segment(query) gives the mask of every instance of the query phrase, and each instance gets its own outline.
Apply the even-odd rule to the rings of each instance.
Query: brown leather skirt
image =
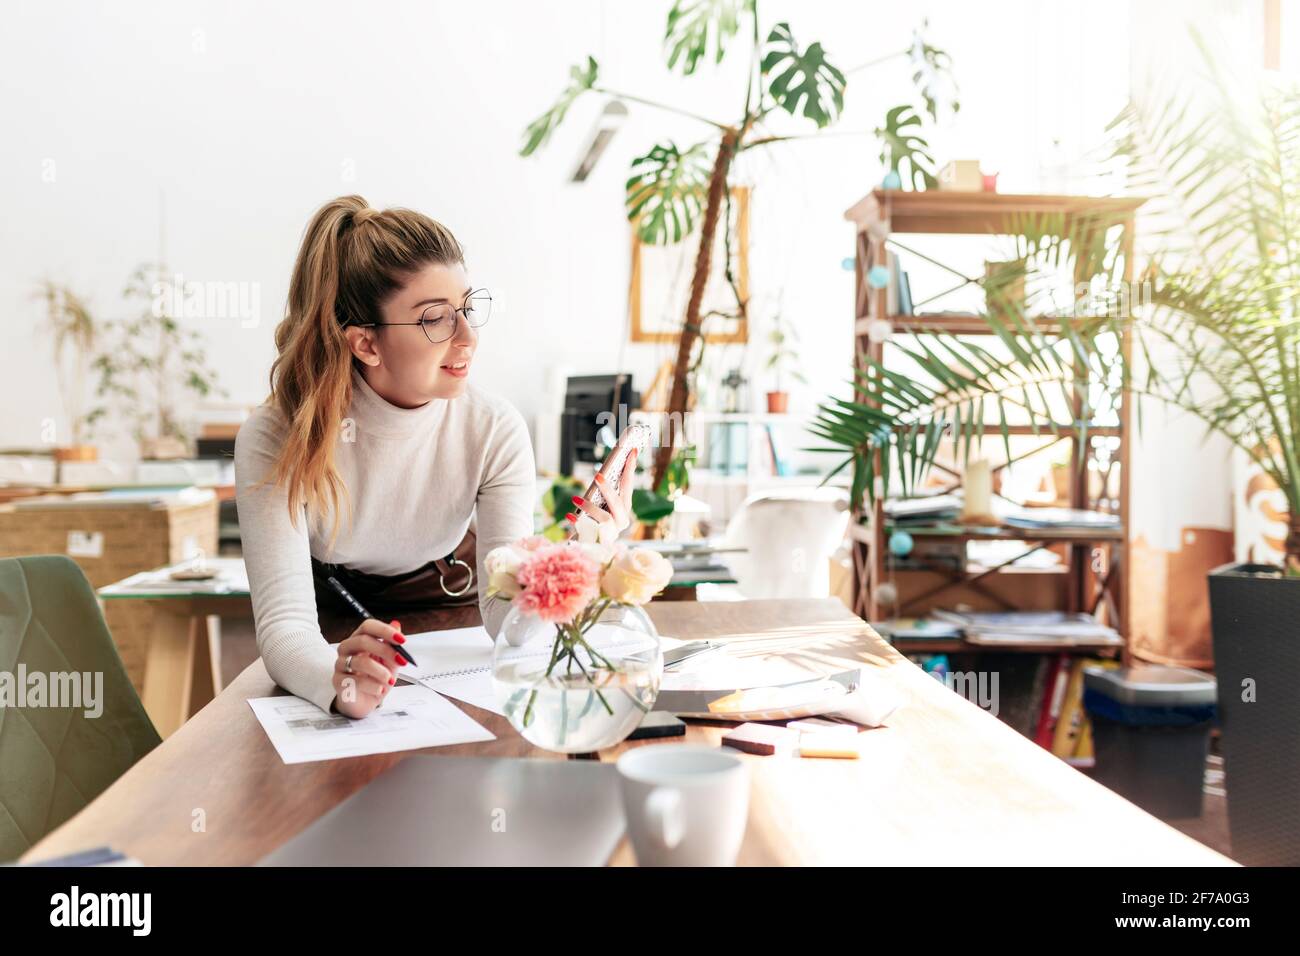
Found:
[[[318,618],[322,633],[328,642],[337,643],[353,632],[360,622],[357,614],[328,583],[328,577],[334,577],[374,616],[386,621],[406,611],[477,604],[478,594],[476,575],[476,533],[471,529],[452,553],[409,572],[392,576],[373,574],[319,561],[313,557],[312,562]]]

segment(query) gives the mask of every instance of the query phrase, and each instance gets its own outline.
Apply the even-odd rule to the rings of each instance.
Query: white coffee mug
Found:
[[[621,755],[617,762],[628,833],[640,866],[733,866],[747,825],[750,785],[748,768],[737,753],[701,745],[671,743],[638,747]]]

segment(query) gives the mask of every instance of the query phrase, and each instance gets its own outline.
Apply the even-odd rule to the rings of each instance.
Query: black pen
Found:
[[[363,619],[374,619],[373,615],[338,581],[336,577],[330,576],[327,580],[329,584],[350,607]],[[416,662],[410,653],[400,644],[393,642],[391,646],[409,663],[416,666]]]

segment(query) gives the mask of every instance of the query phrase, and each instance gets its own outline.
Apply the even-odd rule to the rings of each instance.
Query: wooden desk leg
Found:
[[[194,648],[191,657],[191,692],[186,720],[192,716],[213,699],[220,690],[220,680],[218,669],[220,665],[219,640],[219,619],[212,615],[196,615],[191,616]]]
[[[215,686],[210,636],[206,616],[195,614],[187,601],[169,600],[155,603],[154,629],[149,642],[144,673],[143,703],[160,736],[165,739],[178,729],[190,716],[213,698]]]

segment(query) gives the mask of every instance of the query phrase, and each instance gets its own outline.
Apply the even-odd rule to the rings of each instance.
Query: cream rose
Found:
[[[602,591],[605,595],[621,603],[641,605],[647,603],[666,586],[672,576],[673,570],[670,562],[657,552],[642,548],[631,548],[616,558],[601,578]]]

